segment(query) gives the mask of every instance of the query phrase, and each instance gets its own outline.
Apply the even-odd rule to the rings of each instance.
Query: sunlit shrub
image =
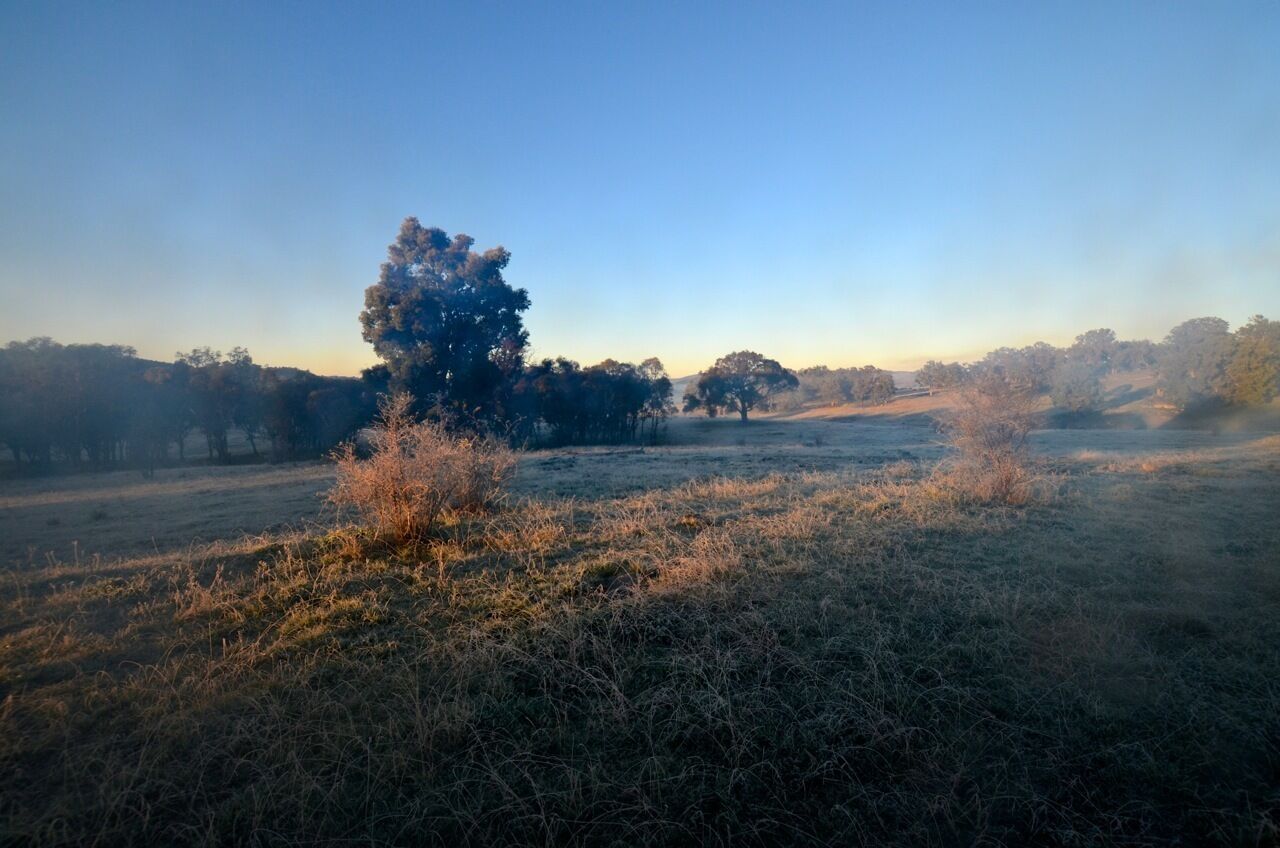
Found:
[[[1017,504],[1025,502],[1031,495],[1034,477],[1029,467],[1027,440],[1035,422],[1035,398],[1028,392],[1020,390],[999,377],[988,377],[965,387],[959,394],[956,407],[943,426],[958,455],[952,474],[953,482],[970,496],[983,501]]]
[[[499,440],[490,436],[452,432],[439,422],[419,420],[412,414],[412,397],[401,393],[381,403],[379,420],[368,430],[369,457],[362,459],[354,443],[345,444],[331,455],[337,465],[337,480],[327,499],[340,508],[354,509],[378,537],[396,541],[420,540],[428,536],[443,518],[455,513],[480,511],[493,505],[502,495],[516,465],[516,454]]]

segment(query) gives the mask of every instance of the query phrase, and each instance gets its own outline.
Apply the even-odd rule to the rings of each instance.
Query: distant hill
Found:
[[[682,405],[684,395],[687,387],[699,378],[700,372],[686,376],[672,379],[672,397],[678,408]]]
[[[1217,410],[1198,414],[1180,413],[1157,397],[1154,390],[1155,374],[1151,371],[1109,374],[1103,381],[1105,408],[1099,419],[1084,426],[1120,429],[1183,429],[1272,432],[1280,429],[1280,398],[1261,408]],[[932,394],[914,394],[900,397],[880,406],[849,404],[834,406],[811,405],[797,412],[777,414],[778,418],[840,419],[890,423],[911,421],[927,422],[954,407],[954,392],[949,390]],[[1041,398],[1040,409],[1051,414],[1051,403],[1047,395]],[[901,382],[898,388],[910,388]]]

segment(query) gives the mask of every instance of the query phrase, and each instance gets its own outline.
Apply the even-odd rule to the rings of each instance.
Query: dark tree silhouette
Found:
[[[234,411],[239,401],[240,385],[235,379],[233,368],[223,357],[220,351],[215,351],[208,347],[194,349],[186,354],[178,353],[175,357],[176,363],[187,367],[189,393],[193,418],[205,435],[209,460],[216,458],[225,463],[229,458],[228,432],[234,425]],[[248,353],[238,347],[237,352]]]
[[[640,366],[610,360],[585,368],[568,359],[547,360],[527,366],[515,388],[514,397],[524,426],[523,435],[528,438],[536,437],[539,423],[546,428],[551,444],[590,443],[617,443],[636,439],[643,432],[649,439],[656,439],[659,428],[672,409],[670,381],[658,359],[647,360]]]
[[[684,408],[686,412],[703,409],[713,417],[724,411],[737,412],[744,423],[751,409],[767,409],[772,395],[798,387],[797,376],[774,360],[751,351],[740,351],[723,356],[688,389],[684,398]]]
[[[411,393],[425,405],[437,405],[469,418],[502,417],[505,388],[518,378],[528,337],[520,315],[530,306],[527,292],[507,285],[502,273],[511,255],[500,246],[478,254],[472,251],[473,239],[460,233],[451,239],[442,229],[423,227],[416,218],[405,219],[382,267],[378,282],[365,291],[365,308],[360,316],[364,336],[385,364],[392,389]]]
[[[40,469],[58,460],[75,467],[103,468],[133,466],[148,474],[168,460],[170,445],[176,442],[179,459],[185,459],[182,446],[187,434],[197,427],[206,435],[211,458],[233,462],[227,431],[233,427],[244,431],[254,457],[258,455],[256,440],[262,432],[272,437],[274,459],[318,455],[355,432],[373,416],[376,388],[359,379],[320,377],[293,368],[260,368],[243,348],[235,348],[225,357],[210,348],[197,348],[170,364],[139,359],[132,348],[118,345],[80,344],[62,345],[45,338],[0,347],[0,441],[14,463]]]
[[[651,357],[640,364],[639,371],[647,386],[647,394],[640,413],[642,431],[647,431],[647,439],[652,443],[656,444],[658,440],[659,428],[664,426],[668,417],[676,411],[672,398],[673,387],[672,382],[662,362],[656,357]]]

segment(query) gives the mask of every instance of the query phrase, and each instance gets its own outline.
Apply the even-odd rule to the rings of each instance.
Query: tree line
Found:
[[[1109,373],[1150,369],[1156,372],[1156,395],[1182,411],[1224,406],[1265,405],[1280,393],[1280,323],[1257,315],[1232,333],[1227,321],[1214,317],[1190,319],[1173,328],[1159,344],[1146,340],[1119,340],[1113,330],[1101,327],[1079,335],[1071,346],[1060,348],[1041,342],[1022,348],[999,348],[975,363],[929,361],[916,374],[916,383],[932,391],[960,386],[986,376],[999,377],[1016,389],[1032,393],[1048,393],[1055,406],[1070,413],[1095,413],[1103,407],[1102,378]]]
[[[546,359],[525,368],[515,386],[518,415],[517,420],[526,435],[535,437],[538,425],[545,427],[548,442],[556,445],[598,443],[618,443],[643,439],[651,443],[658,441],[662,425],[673,410],[671,381],[659,359],[649,358],[638,366],[609,359],[585,369],[573,361],[561,358],[556,360]]]
[[[189,436],[200,433],[209,462],[230,462],[232,435],[242,435],[251,456],[279,460],[320,455],[353,436],[376,416],[378,397],[394,393],[415,397],[414,414],[433,417],[451,426],[499,433],[519,444],[606,443],[659,438],[666,418],[673,412],[671,381],[657,358],[636,365],[609,360],[585,368],[565,358],[526,363],[528,337],[520,315],[530,307],[528,294],[503,280],[509,253],[501,247],[478,253],[468,235],[453,236],[406,218],[374,285],[367,288],[359,324],[382,362],[354,378],[321,377],[300,369],[260,367],[242,347],[225,355],[207,347],[177,354],[171,364],[140,359],[133,348],[121,345],[61,344],[42,337],[0,348],[0,439],[13,461],[31,466],[153,467],[187,458]]]
[[[531,304],[527,291],[511,286],[502,276],[511,256],[503,247],[475,252],[473,239],[406,218],[388,250],[377,281],[366,289],[359,320],[363,337],[381,361],[357,378],[321,377],[300,369],[261,367],[240,347],[225,355],[206,347],[179,354],[168,364],[140,359],[133,348],[120,345],[60,344],[45,338],[11,343],[0,351],[0,440],[14,461],[31,465],[132,465],[149,469],[174,459],[185,460],[189,435],[200,432],[208,461],[229,462],[231,434],[240,433],[253,455],[279,460],[322,454],[370,423],[382,394],[412,395],[414,415],[435,417],[449,426],[501,434],[518,445],[658,441],[674,409],[671,380],[657,358],[634,364],[609,359],[586,368],[566,358],[527,361],[529,338],[521,317]],[[983,374],[996,374],[1025,390],[1051,393],[1057,405],[1076,413],[1101,408],[1100,378],[1109,371],[1156,367],[1160,395],[1181,408],[1212,403],[1263,403],[1275,396],[1280,369],[1280,330],[1260,315],[1233,333],[1222,319],[1200,318],[1176,326],[1162,343],[1117,340],[1111,329],[1091,330],[1065,350],[1042,343],[1023,348],[1000,348],[975,364],[928,362],[916,380],[932,390],[959,385]],[[691,384],[682,399],[684,411],[737,415],[745,422],[752,411],[814,403],[884,403],[895,391],[892,375],[877,368],[808,368],[795,372],[752,350],[722,356]]]
[[[799,384],[792,397],[780,399],[783,407],[804,405],[813,403],[828,406],[856,403],[879,405],[886,403],[894,397],[896,389],[893,377],[889,372],[868,364],[860,368],[830,368],[826,366],[815,366],[801,369],[796,372]]]
[[[320,376],[299,369],[260,367],[242,347],[225,356],[207,347],[176,355],[172,364],[140,359],[133,348],[120,345],[60,344],[45,337],[10,343],[0,350],[0,438],[14,462],[38,467],[62,463],[76,467],[134,466],[149,471],[174,459],[186,461],[188,437],[197,431],[202,435],[208,461],[229,462],[231,433],[241,433],[254,455],[260,455],[260,443],[275,461],[317,455],[347,438],[370,417],[376,399],[364,380]]]

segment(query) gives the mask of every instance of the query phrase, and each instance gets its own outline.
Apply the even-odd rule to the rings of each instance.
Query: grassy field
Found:
[[[1018,508],[972,503],[937,466],[945,453],[931,427],[902,420],[675,420],[667,447],[552,450],[523,456],[510,500],[494,514],[463,519],[432,546],[389,550],[324,511],[319,496],[333,479],[327,464],[169,469],[150,480],[124,473],[7,482],[0,494],[0,844],[723,844],[1277,844],[1280,822],[1280,436],[1171,430],[1042,431],[1032,439],[1041,480],[1035,500]]]

